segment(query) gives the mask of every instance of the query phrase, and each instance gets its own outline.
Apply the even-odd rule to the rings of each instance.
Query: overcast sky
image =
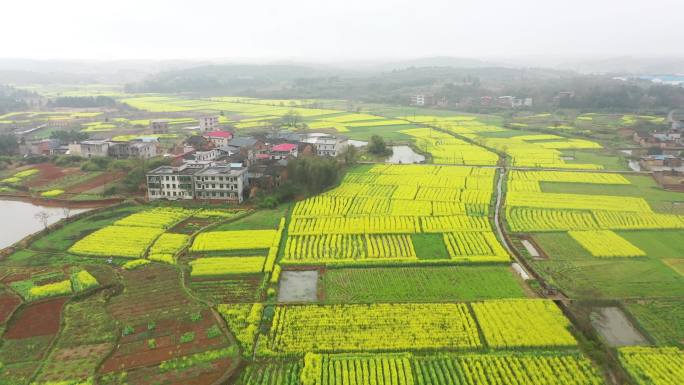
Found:
[[[50,0],[2,0],[0,30],[0,56],[18,58],[103,59],[187,59],[224,58],[229,59],[360,60],[408,58],[441,55],[448,56],[489,58],[524,55],[665,55],[684,56],[684,22],[684,0],[346,0]]]

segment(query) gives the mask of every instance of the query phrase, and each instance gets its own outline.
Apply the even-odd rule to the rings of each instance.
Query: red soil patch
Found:
[[[226,342],[225,338],[219,336],[210,339],[206,337],[206,330],[215,325],[215,319],[210,311],[204,311],[202,315],[202,320],[192,322],[176,319],[166,319],[157,321],[155,329],[148,332],[145,327],[137,328],[135,333],[121,338],[115,351],[104,363],[100,371],[104,373],[125,369],[125,370],[156,365],[167,360],[191,354],[224,347]],[[195,336],[194,341],[187,343],[179,343],[180,335],[190,331],[194,332]],[[147,339],[155,339],[156,347],[151,349],[147,344]]]
[[[9,284],[13,282],[21,281],[29,279],[31,276],[31,274],[27,272],[24,272],[20,273],[13,273],[2,279],[2,283]]]
[[[7,331],[3,337],[7,339],[18,339],[55,334],[59,331],[61,318],[61,313],[68,298],[64,297],[58,299],[32,304],[21,310],[11,322]]]
[[[102,186],[106,183],[111,183],[116,181],[122,178],[126,174],[122,172],[118,171],[116,172],[108,173],[104,173],[93,178],[87,180],[77,185],[70,187],[66,190],[66,193],[73,194],[77,194],[85,192]]]
[[[21,303],[21,299],[17,296],[10,293],[2,293],[0,296],[0,324],[4,324],[9,318],[14,311]]]
[[[28,187],[39,187],[50,183],[54,181],[62,178],[67,175],[76,173],[80,172],[77,168],[73,168],[63,169],[58,167],[51,163],[43,163],[35,165],[31,167],[39,170],[39,173],[28,180],[30,181],[24,184]]]

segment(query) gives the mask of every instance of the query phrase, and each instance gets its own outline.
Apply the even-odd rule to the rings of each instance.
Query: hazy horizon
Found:
[[[268,1],[234,4],[208,0],[197,0],[192,2],[151,0],[143,2],[120,0],[108,8],[99,2],[76,0],[57,2],[40,0],[33,3],[13,3],[5,6],[5,19],[0,26],[0,33],[11,38],[6,40],[0,57],[45,60],[181,60],[251,62],[258,61],[285,61],[325,63],[382,61],[444,56],[495,61],[504,59],[537,57],[541,59],[635,57],[682,57],[681,40],[684,36],[678,16],[684,9],[684,4],[673,0],[637,1],[594,1],[582,0],[560,4],[536,0],[523,0],[516,2],[461,3],[444,0],[363,2],[358,0],[329,2],[303,0],[287,3]]]

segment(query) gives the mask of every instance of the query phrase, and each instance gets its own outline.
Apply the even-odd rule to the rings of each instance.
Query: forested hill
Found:
[[[231,89],[231,90],[271,88],[275,86],[285,86],[294,84],[298,79],[311,78],[322,78],[336,76],[335,72],[311,67],[294,65],[208,65],[193,68],[163,72],[151,76],[140,82],[127,84],[126,92],[201,92]]]
[[[579,109],[616,111],[640,109],[646,110],[675,108],[684,106],[684,89],[637,80],[625,81],[613,79],[611,75],[589,75],[566,71],[538,68],[478,67],[459,68],[446,66],[414,67],[392,70],[346,69],[309,65],[211,65],[173,71],[162,72],[139,82],[127,84],[127,92],[149,92],[166,93],[185,92],[229,94],[268,98],[320,98],[349,99],[370,102],[407,104],[410,96],[417,93],[430,93],[439,98],[449,99],[449,104],[462,108],[466,105],[476,106],[480,97],[510,95],[523,98],[529,97],[534,99],[535,108],[546,109],[560,106]],[[574,94],[573,99],[559,101],[556,97],[560,92],[570,92]]]

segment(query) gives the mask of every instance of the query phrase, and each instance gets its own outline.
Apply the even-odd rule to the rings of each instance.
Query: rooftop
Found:
[[[281,143],[283,144],[279,144],[272,147],[272,151],[292,151],[292,150],[297,148],[297,145],[288,143]]]
[[[196,173],[199,176],[211,176],[216,175],[237,174],[246,171],[246,168],[241,166],[237,167],[233,164],[227,164],[223,165],[214,165],[203,169]]]
[[[229,138],[229,139],[233,137],[233,133],[226,131],[212,131],[204,134],[203,135],[203,136],[221,138]]]
[[[180,166],[182,167],[165,166],[161,166],[152,170],[147,174],[164,175],[193,175],[197,173],[203,169],[200,167],[188,167]]]
[[[99,145],[103,144],[108,143],[108,140],[87,140],[83,141],[79,144],[92,145]]]
[[[257,143],[257,139],[256,139],[249,137],[234,137],[228,144],[231,146],[236,146],[240,147],[253,146]]]

